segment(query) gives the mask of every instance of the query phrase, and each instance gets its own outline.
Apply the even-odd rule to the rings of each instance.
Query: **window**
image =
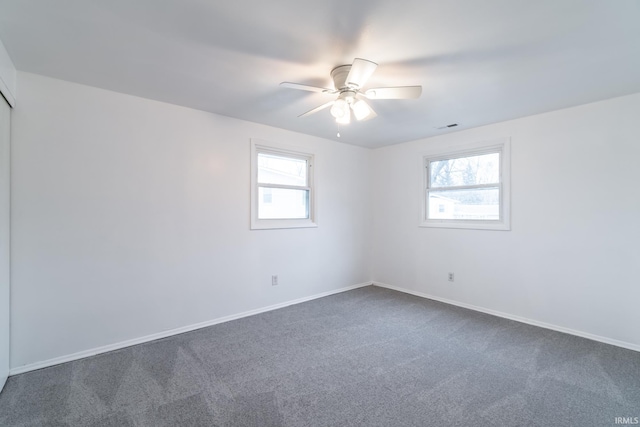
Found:
[[[287,147],[261,141],[251,140],[251,229],[258,229],[315,227],[314,216],[313,167],[313,154],[295,151]]]
[[[509,195],[510,168],[509,159],[510,143],[508,139],[504,140],[472,144],[457,149],[439,150],[426,154],[423,159],[424,180],[422,226],[427,227],[462,228],[510,230]]]

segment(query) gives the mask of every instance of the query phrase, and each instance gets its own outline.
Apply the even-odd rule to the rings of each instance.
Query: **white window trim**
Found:
[[[434,148],[422,154],[420,165],[422,178],[421,195],[421,218],[420,227],[491,230],[498,230],[507,231],[511,229],[510,222],[510,138],[503,138],[495,140],[477,142],[469,144]],[[486,153],[500,151],[500,207],[501,211],[500,220],[433,219],[427,219],[428,207],[427,192],[429,180],[427,164],[431,161]]]
[[[303,152],[299,148],[281,144],[255,139],[251,139],[251,175],[250,208],[251,212],[250,227],[253,230],[276,229],[305,228],[312,228],[317,227],[315,208],[316,210],[315,196],[316,188],[314,178],[314,164],[315,157],[313,153]],[[278,154],[290,157],[304,159],[308,161],[308,186],[306,187],[309,191],[309,218],[299,219],[258,219],[258,187],[257,174],[258,170],[257,161],[258,153],[265,153]],[[283,187],[275,184],[269,187]]]

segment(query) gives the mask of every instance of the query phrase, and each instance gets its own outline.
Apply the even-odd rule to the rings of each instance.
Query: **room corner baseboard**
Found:
[[[428,294],[374,281],[373,285],[417,296],[476,311],[539,327],[556,331],[612,345],[623,348],[640,352],[640,345],[596,335],[563,327],[502,312],[473,305],[439,297]]]
[[[278,309],[297,304],[367,286],[373,285],[373,282],[362,283],[325,292],[256,309],[203,322],[148,335],[75,353],[17,367],[9,369],[9,376],[20,374],[68,362],[140,344],[192,331],[206,327]]]

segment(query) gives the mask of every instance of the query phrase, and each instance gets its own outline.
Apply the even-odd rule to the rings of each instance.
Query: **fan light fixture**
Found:
[[[351,105],[351,107],[355,116],[358,121],[362,120],[366,118],[371,114],[371,110],[367,103],[361,100],[357,100],[356,102]]]
[[[330,112],[334,118],[338,121],[346,116],[348,117],[349,113],[349,105],[344,99],[340,98],[335,101],[335,102],[331,108]]]
[[[340,124],[349,124],[350,122],[351,116],[350,111],[347,104],[347,107],[344,114],[340,117],[336,118],[336,122]]]
[[[414,99],[419,98],[422,92],[422,86],[381,87],[365,90],[363,88],[366,82],[376,69],[377,63],[360,58],[356,58],[351,65],[343,65],[335,67],[331,72],[334,88],[326,88],[288,82],[282,82],[280,86],[319,93],[330,96],[338,94],[336,99],[325,103],[302,114],[298,117],[305,117],[330,107],[330,112],[338,124],[348,124],[351,120],[351,111],[357,121],[373,118],[378,116],[365,99]]]
[[[341,92],[337,99],[333,104],[330,111],[332,115],[336,120],[337,123],[344,124],[350,123],[351,115],[351,108],[355,117],[358,121],[363,119],[370,115],[371,111],[370,107],[364,101],[356,99],[356,91],[346,90]]]

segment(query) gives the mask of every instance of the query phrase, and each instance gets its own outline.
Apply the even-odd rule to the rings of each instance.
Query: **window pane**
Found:
[[[265,184],[291,185],[307,187],[307,160],[262,153],[258,153],[258,183]]]
[[[494,188],[488,188],[468,190],[447,190],[429,191],[428,208],[428,219],[456,219],[479,220],[500,220],[500,200],[499,187]]]
[[[305,190],[259,187],[258,202],[258,219],[304,219],[309,218],[309,191]]]
[[[460,158],[439,160],[430,162],[430,166],[431,188],[441,187],[484,184],[499,183],[499,169],[500,153],[487,154]]]

